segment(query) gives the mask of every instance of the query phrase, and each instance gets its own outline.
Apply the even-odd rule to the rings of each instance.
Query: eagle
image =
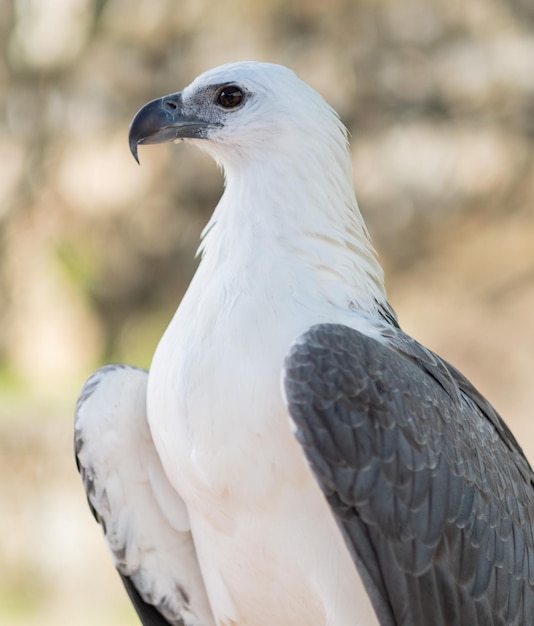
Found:
[[[283,66],[241,61],[204,72],[182,91],[150,101],[137,112],[129,129],[129,147],[137,160],[139,145],[183,141],[206,151],[225,172],[224,192],[202,234],[199,266],[156,350],[149,371],[125,365],[105,365],[90,376],[79,394],[75,416],[75,455],[90,507],[101,527],[113,562],[144,626],[524,626],[534,624],[534,474],[514,436],[496,411],[459,371],[402,331],[386,296],[383,274],[355,198],[346,129],[335,112],[316,91]]]

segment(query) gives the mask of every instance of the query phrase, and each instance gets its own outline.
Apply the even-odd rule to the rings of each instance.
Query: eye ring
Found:
[[[241,88],[235,85],[226,85],[218,91],[216,100],[218,104],[224,108],[234,108],[241,104],[244,98],[244,94]]]

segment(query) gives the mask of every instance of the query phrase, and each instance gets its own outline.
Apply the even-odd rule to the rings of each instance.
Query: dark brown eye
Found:
[[[242,102],[244,95],[241,89],[235,85],[231,85],[222,88],[218,93],[217,98],[217,103],[226,108],[232,108],[238,106]]]

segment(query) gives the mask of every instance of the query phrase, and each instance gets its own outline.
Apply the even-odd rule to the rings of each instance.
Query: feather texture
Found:
[[[184,503],[169,484],[153,445],[146,417],[147,371],[125,366],[106,366],[97,371],[87,380],[78,399],[75,424],[75,446],[77,463],[94,516],[101,525],[115,565],[130,597],[145,626],[214,626],[190,531],[188,516]]]
[[[534,613],[534,589],[527,564],[534,548],[534,475],[517,443],[500,417],[460,373],[396,328],[384,328],[382,343],[342,325],[326,324],[313,327],[296,341],[286,361],[285,388],[290,415],[296,426],[296,435],[339,522],[358,567],[376,584],[370,591],[377,607],[388,606],[391,623],[408,626],[497,625],[530,624]]]

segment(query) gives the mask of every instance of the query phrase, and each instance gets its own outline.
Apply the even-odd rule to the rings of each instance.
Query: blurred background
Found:
[[[181,89],[202,71],[224,62],[249,59],[277,62],[292,67],[336,108],[351,131],[355,183],[359,201],[386,271],[389,296],[405,329],[461,369],[505,417],[529,456],[534,461],[534,5],[531,0],[311,0],[182,0],[0,0],[0,493],[0,623],[8,625],[132,625],[137,623],[87,508],[72,454],[72,412],[78,389],[90,371],[103,362],[124,360],[145,367],[195,268],[194,254],[200,233],[222,190],[222,177],[208,157],[186,146],[142,147],[140,168],[128,152],[127,133],[130,117],[149,99]]]

